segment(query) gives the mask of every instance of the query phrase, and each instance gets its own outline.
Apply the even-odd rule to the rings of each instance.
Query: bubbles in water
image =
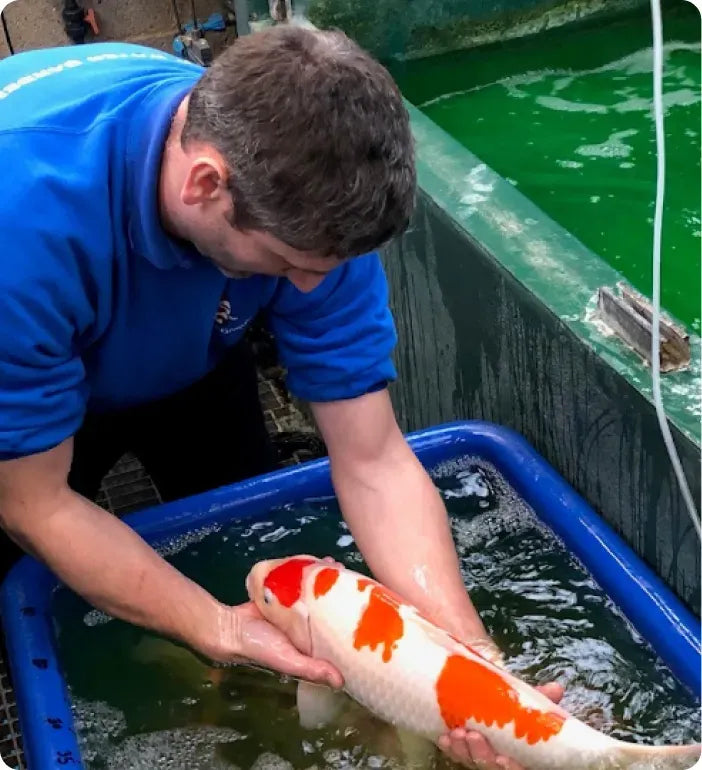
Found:
[[[294,770],[293,764],[272,753],[264,753],[255,761],[250,770]]]
[[[113,620],[112,617],[97,609],[92,609],[84,615],[83,620],[84,624],[89,627],[93,627],[106,624]]]
[[[182,551],[189,546],[196,544],[204,540],[207,536],[219,531],[222,528],[218,525],[213,525],[179,535],[156,547],[155,550],[162,556],[172,556]]]
[[[517,494],[495,467],[482,459],[465,455],[457,460],[442,464],[434,468],[431,475],[446,500],[460,499],[466,504],[461,512],[476,514],[472,516],[454,516],[451,523],[459,552],[465,552],[480,545],[485,545],[496,538],[509,533],[514,533],[539,525],[532,510]]]
[[[633,151],[633,147],[621,140],[629,137],[634,136],[639,132],[635,129],[628,129],[623,131],[615,132],[606,140],[599,144],[592,144],[582,145],[574,149],[576,153],[587,157],[614,158],[622,157],[623,158],[630,156]]]
[[[485,498],[491,494],[491,490],[484,472],[480,467],[469,471],[462,471],[456,474],[456,478],[460,483],[461,487],[460,491],[456,491],[449,489],[445,490],[444,495],[446,498],[455,497],[466,497],[475,496]]]
[[[72,708],[75,728],[82,757],[85,763],[89,764],[105,756],[111,746],[123,737],[126,731],[126,718],[122,712],[102,702],[89,702],[74,696],[72,700]]]
[[[167,770],[180,770],[184,768],[191,770],[238,770],[237,766],[217,755],[220,746],[242,740],[243,736],[233,728],[202,727],[182,728],[132,736],[108,755],[105,766],[109,770],[152,770],[157,767]],[[287,765],[260,765],[256,770],[289,770]]]

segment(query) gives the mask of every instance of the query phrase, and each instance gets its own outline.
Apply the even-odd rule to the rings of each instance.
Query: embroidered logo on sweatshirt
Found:
[[[215,317],[216,329],[223,335],[227,335],[244,329],[251,320],[251,315],[241,318],[232,314],[231,301],[224,299],[220,301]]]

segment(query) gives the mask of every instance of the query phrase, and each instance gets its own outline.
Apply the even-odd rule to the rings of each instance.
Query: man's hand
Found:
[[[312,404],[314,415],[329,452],[334,487],[345,519],[360,551],[374,576],[419,609],[428,617],[498,665],[502,665],[501,653],[489,636],[465,588],[445,507],[436,487],[407,444],[397,424],[387,391],[383,390],[345,401]],[[457,731],[441,738],[439,746],[458,762],[487,770],[522,770],[512,759],[497,756],[483,736]],[[562,689],[555,683],[540,688],[556,703],[562,697]]]
[[[0,463],[0,523],[23,547],[45,563],[65,583],[94,606],[115,617],[152,630],[182,643],[214,662],[248,660],[293,676],[342,687],[342,676],[329,663],[308,658],[295,649],[287,637],[263,619],[252,603],[232,608],[222,603],[167,562],[122,521],[70,490],[66,481],[72,455],[72,440],[44,453]]]
[[[251,662],[293,677],[331,686],[334,690],[343,687],[343,678],[339,671],[328,662],[308,657],[297,650],[285,634],[266,621],[253,603],[248,603],[231,608],[230,625],[225,631],[229,636],[228,645],[233,654],[220,656],[223,662]]]
[[[419,609],[428,617],[460,639],[481,640],[489,646],[489,636],[466,590],[459,564],[446,509],[437,488],[408,445],[397,424],[387,389],[349,400],[312,404],[314,415],[329,452],[333,484],[346,522],[365,561],[376,578]]]
[[[462,766],[482,770],[524,770],[521,765],[509,757],[496,754],[487,739],[478,732],[456,729],[441,737],[437,743],[439,748],[453,761]],[[556,703],[560,701],[563,695],[563,688],[556,683],[550,683],[536,688]]]

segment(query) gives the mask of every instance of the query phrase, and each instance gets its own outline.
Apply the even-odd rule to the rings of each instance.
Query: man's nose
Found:
[[[303,293],[309,293],[319,286],[324,279],[324,275],[303,270],[294,269],[288,271],[286,276],[293,285]]]

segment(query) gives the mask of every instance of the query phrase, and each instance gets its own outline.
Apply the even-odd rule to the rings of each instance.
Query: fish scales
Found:
[[[434,743],[455,726],[482,732],[498,753],[511,757],[529,770],[688,770],[700,757],[700,746],[644,746],[616,740],[578,720],[532,686],[498,666],[421,615],[418,610],[375,581],[345,567],[305,555],[257,563],[246,581],[250,596],[267,619],[288,634],[302,652],[330,662],[342,673],[346,693],[376,716],[402,730]]]

